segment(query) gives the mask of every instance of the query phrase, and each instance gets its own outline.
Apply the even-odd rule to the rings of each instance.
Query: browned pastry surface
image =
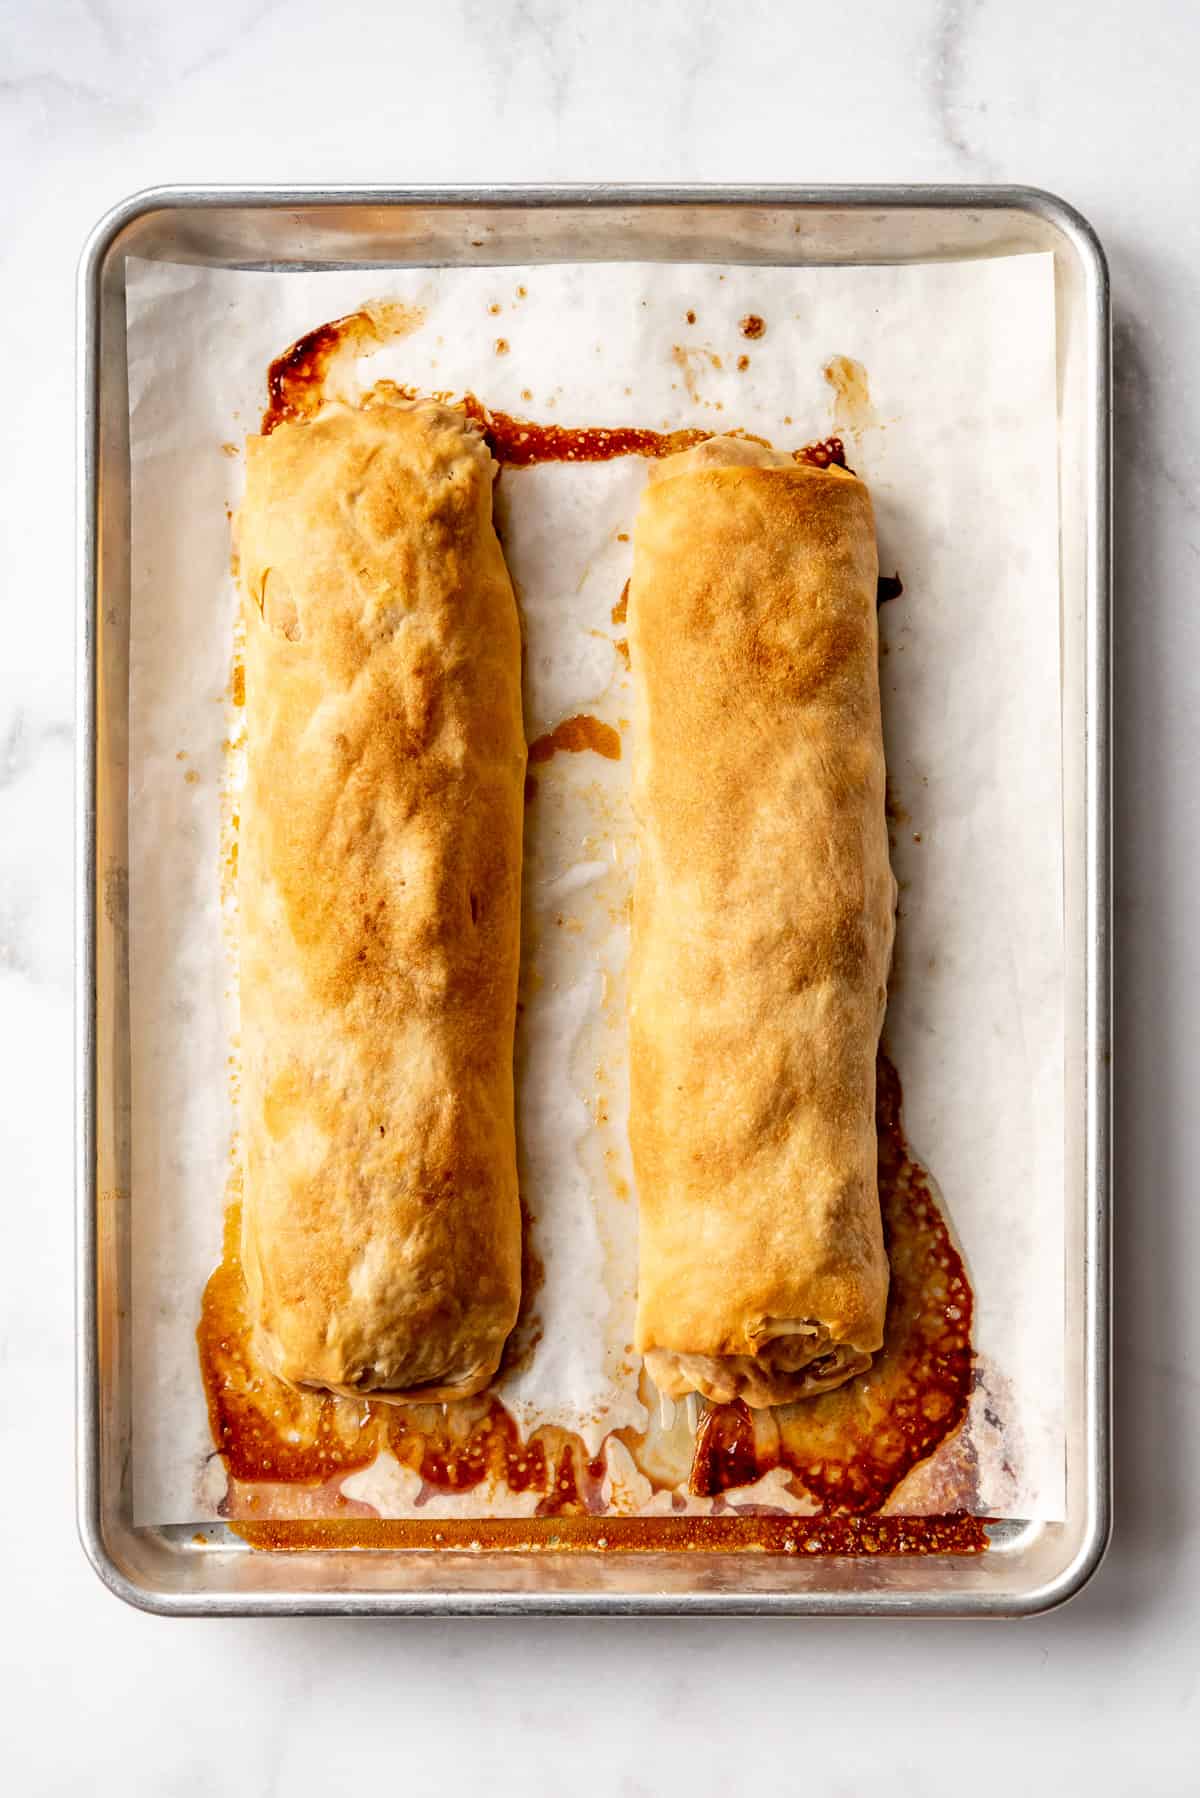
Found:
[[[514,596],[492,523],[492,458],[462,414],[439,405],[383,403],[355,410],[340,407],[247,441],[247,490],[237,526],[245,628],[247,775],[240,825],[241,1144],[244,1161],[243,1263],[258,1352],[282,1378],[343,1393],[429,1400],[465,1396],[488,1383],[516,1314],[521,1272],[512,1075],[525,748],[521,718],[519,630]]]
[[[868,490],[846,471],[797,465],[744,440],[717,439],[655,466],[638,515],[628,620],[636,695],[634,794],[640,849],[633,918],[630,1014],[631,1136],[640,1207],[638,1345],[662,1390],[768,1405],[829,1388],[865,1368],[882,1341],[888,1273],[881,1232],[874,1115],[875,1062],[892,944],[895,888],[888,861],[877,657],[875,532]]]

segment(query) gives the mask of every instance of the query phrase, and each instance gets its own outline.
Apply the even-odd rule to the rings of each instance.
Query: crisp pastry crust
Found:
[[[525,750],[520,697],[520,638],[514,595],[492,524],[493,465],[487,447],[459,413],[437,404],[382,403],[362,409],[332,407],[311,423],[284,425],[247,443],[247,487],[236,530],[244,616],[247,773],[239,837],[243,1266],[258,1350],[275,1373],[294,1383],[410,1401],[465,1397],[489,1382],[518,1309],[520,1228],[514,1134],[513,1063]]]
[[[868,490],[846,471],[799,466],[744,440],[717,439],[655,466],[638,515],[628,618],[635,691],[634,807],[641,850],[633,910],[630,1000],[630,1131],[641,1214],[637,1344],[662,1391],[768,1405],[827,1389],[863,1370],[881,1345],[888,1280],[877,1187],[875,1065],[894,930],[895,886],[888,861],[876,613],[877,553]]]

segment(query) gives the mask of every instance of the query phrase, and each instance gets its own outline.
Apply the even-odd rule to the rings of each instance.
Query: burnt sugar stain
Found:
[[[838,467],[852,473],[846,460],[845,450],[843,442],[839,437],[834,436],[805,446],[793,452],[793,459],[796,463],[824,469]]]
[[[962,1511],[926,1516],[859,1517],[851,1515],[790,1517],[729,1512],[709,1516],[627,1517],[576,1513],[520,1519],[385,1520],[373,1517],[294,1520],[229,1520],[230,1530],[255,1549],[277,1553],[332,1549],[433,1549],[462,1552],[557,1553],[736,1553],[749,1551],[773,1555],[825,1555],[886,1558],[890,1556],[979,1555],[988,1549],[987,1520]]]
[[[562,426],[522,418],[488,406],[474,394],[421,393],[418,389],[383,381],[364,399],[411,401],[426,397],[458,406],[484,437],[498,465],[520,467],[552,462],[601,462],[632,455],[658,460],[688,450],[720,433],[698,428],[664,431],[638,427]],[[371,306],[319,326],[299,339],[270,364],[267,380],[269,399],[260,427],[266,435],[283,422],[305,422],[315,417],[327,401],[326,384],[335,365],[343,356],[360,354],[419,327],[425,316],[419,309],[395,303]],[[796,461],[819,467],[847,466],[841,441],[835,436],[792,452]],[[761,335],[766,325],[757,315],[749,315],[741,324],[747,336]],[[706,349],[696,354],[718,369],[722,358]],[[509,340],[496,338],[493,347],[498,356],[510,353]],[[531,398],[531,389],[524,388],[522,398]],[[686,361],[692,352],[677,351]]]
[[[739,1398],[728,1404],[708,1406],[701,1418],[696,1437],[692,1468],[689,1482],[691,1491],[701,1496],[711,1496],[729,1489],[752,1484],[760,1475],[756,1446],[756,1434],[750,1410]]]
[[[281,423],[303,421],[315,415],[324,401],[324,383],[334,356],[345,346],[349,318],[322,324],[298,340],[271,363],[268,373],[268,405],[261,422],[262,435],[268,435]]]
[[[545,424],[513,416],[501,410],[485,406],[475,395],[467,394],[461,402],[464,413],[480,430],[500,466],[530,466],[550,462],[600,462],[634,454],[656,460],[704,441],[713,433],[696,429],[665,432],[629,427],[582,427]]]
[[[267,379],[268,403],[261,422],[262,435],[268,435],[283,422],[306,422],[318,414],[326,399],[326,385],[335,363],[344,356],[348,358],[414,331],[424,322],[424,310],[398,302],[371,303],[352,313],[320,325],[300,338],[270,363]]]

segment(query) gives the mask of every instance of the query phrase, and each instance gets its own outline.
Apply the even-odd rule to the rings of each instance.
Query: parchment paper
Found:
[[[900,571],[905,594],[882,609],[884,713],[902,915],[884,1039],[903,1079],[907,1136],[938,1182],[973,1279],[981,1386],[971,1412],[982,1514],[1061,1518],[1063,1501],[1063,993],[1055,361],[1052,258],[1039,256],[898,268],[820,269],[644,265],[267,274],[130,262],[128,320],[133,496],[130,863],[133,1115],[133,1444],[136,1520],[170,1524],[214,1517],[225,1483],[212,1449],[193,1339],[202,1287],[218,1256],[234,1119],[230,1074],[237,992],[219,880],[222,793],[229,780],[230,670],[235,613],[228,516],[241,494],[241,441],[259,425],[267,363],[303,332],[369,302],[402,302],[414,327],[343,377],[475,393],[491,406],[548,423],[750,429],[786,449],[838,431],[875,497],[883,572]],[[523,1187],[545,1268],[538,1352],[499,1391],[523,1425],[553,1420],[580,1431],[594,1451],[613,1427],[643,1421],[632,1342],[637,1215],[625,1128],[624,975],[632,853],[628,808],[630,688],[611,613],[631,568],[631,531],[645,465],[625,460],[505,469],[496,510],[527,630],[526,726],[531,739],[584,710],[621,730],[622,759],[560,754],[541,768],[528,822],[518,1099]],[[407,1514],[413,1477],[387,1456],[343,1486],[387,1514]],[[650,1489],[610,1454],[614,1505],[647,1506]],[[902,1494],[912,1510],[935,1485],[917,1471]],[[480,1500],[467,1494],[444,1501],[458,1515]]]

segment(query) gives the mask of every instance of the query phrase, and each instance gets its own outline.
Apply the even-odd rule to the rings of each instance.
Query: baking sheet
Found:
[[[134,1146],[132,1225],[135,1519],[179,1523],[216,1515],[224,1480],[212,1452],[193,1339],[201,1286],[217,1255],[234,1117],[229,1078],[237,1000],[218,875],[230,732],[229,674],[234,612],[226,513],[241,492],[240,441],[258,423],[267,361],[306,330],[370,301],[402,302],[404,332],[372,357],[369,377],[477,394],[490,405],[552,423],[751,429],[786,447],[840,430],[877,503],[882,569],[900,569],[906,593],[882,612],[884,706],[903,909],[885,1040],[904,1080],[907,1135],[939,1184],[971,1272],[982,1386],[971,1419],[981,1513],[1057,1519],[1063,1508],[1062,959],[1053,259],[1038,256],[898,268],[784,269],[627,265],[270,275],[131,262],[128,295],[133,508],[130,867]],[[527,731],[531,739],[584,710],[622,730],[622,760],[560,755],[545,767],[530,818],[519,1074],[523,1185],[545,1267],[539,1351],[500,1391],[522,1422],[559,1421],[597,1447],[618,1424],[643,1422],[630,1343],[637,1219],[624,1130],[623,977],[631,851],[627,814],[629,686],[611,614],[629,570],[629,533],[645,469],[628,460],[505,470],[496,506],[528,633]],[[415,1503],[405,1472],[386,1457],[342,1488],[394,1515]],[[649,1498],[613,1453],[613,1505],[640,1508]],[[912,1509],[937,1485],[920,1468],[905,1484]],[[742,334],[749,315],[766,321],[761,337]]]

